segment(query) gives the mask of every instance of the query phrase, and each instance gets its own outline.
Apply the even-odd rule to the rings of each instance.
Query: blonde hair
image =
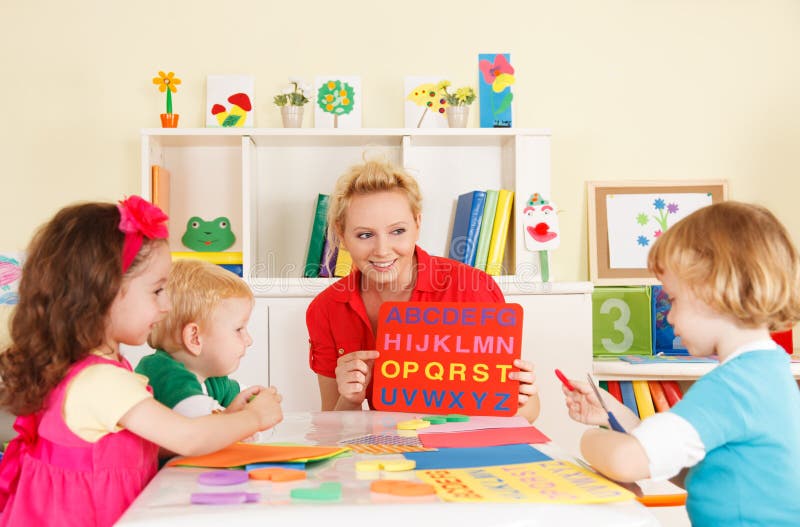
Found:
[[[334,190],[329,199],[328,216],[328,236],[329,242],[338,245],[338,236],[344,229],[345,214],[353,196],[388,191],[398,191],[404,193],[408,200],[412,214],[415,218],[421,213],[422,205],[422,197],[416,180],[403,169],[395,166],[387,161],[370,160],[362,164],[354,165],[337,180]]]
[[[682,282],[699,298],[719,313],[731,315],[747,327],[767,326],[771,331],[787,329],[800,320],[800,257],[786,229],[769,210],[757,205],[728,201],[704,207],[671,226],[654,244],[648,256],[648,268],[658,275],[669,272]]]
[[[244,281],[233,273],[219,266],[207,262],[187,259],[174,262],[170,270],[166,287],[172,306],[166,318],[155,325],[148,338],[148,344],[152,347],[172,353],[185,349],[182,342],[182,331],[187,324],[194,323],[202,324],[208,320],[212,312],[221,300],[232,298],[244,298],[253,299],[252,291]]]

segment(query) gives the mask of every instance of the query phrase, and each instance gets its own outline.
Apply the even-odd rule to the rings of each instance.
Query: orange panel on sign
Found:
[[[523,310],[519,304],[427,302],[386,302],[380,308],[375,348],[381,353],[373,367],[373,404],[377,410],[442,414],[458,413],[472,415],[514,415],[518,407],[518,381],[508,379],[508,373],[519,370],[513,366],[514,359],[520,358]]]

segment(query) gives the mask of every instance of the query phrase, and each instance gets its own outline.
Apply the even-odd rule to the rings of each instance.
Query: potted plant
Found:
[[[289,81],[290,85],[279,94],[274,96],[274,104],[281,109],[282,122],[284,127],[291,128],[300,128],[302,124],[304,105],[309,102],[308,93],[310,93],[310,86],[302,83],[302,79],[290,78]]]
[[[439,83],[437,88],[445,98],[448,105],[445,113],[447,117],[449,127],[466,127],[469,115],[469,107],[476,99],[476,94],[473,88],[469,86],[460,87],[453,92],[447,91],[451,85],[450,81],[444,80]]]
[[[173,113],[172,98],[172,93],[177,91],[177,87],[182,81],[175,76],[174,72],[169,72],[159,71],[157,76],[152,79],[153,84],[157,85],[160,92],[166,92],[166,113],[160,114],[161,122],[163,128],[176,128],[178,124],[179,115]]]

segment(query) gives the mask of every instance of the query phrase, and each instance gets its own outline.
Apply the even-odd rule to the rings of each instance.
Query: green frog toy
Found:
[[[181,239],[184,246],[195,251],[202,252],[210,252],[223,251],[231,247],[234,243],[236,238],[230,227],[230,220],[226,217],[219,217],[211,221],[206,221],[199,217],[190,217],[187,223],[187,228]]]

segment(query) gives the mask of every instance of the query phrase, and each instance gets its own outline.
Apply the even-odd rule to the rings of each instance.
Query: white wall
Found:
[[[139,190],[139,129],[158,126],[165,99],[150,82],[159,69],[174,70],[183,81],[173,103],[184,127],[203,126],[206,74],[247,73],[256,76],[255,119],[258,127],[280,126],[279,113],[270,100],[293,74],[310,79],[319,74],[361,75],[363,88],[363,123],[366,128],[403,126],[403,76],[445,73],[455,84],[476,83],[476,57],[479,52],[510,52],[517,71],[515,125],[553,130],[553,197],[561,208],[562,247],[554,254],[553,275],[559,280],[584,280],[588,278],[584,180],[631,179],[729,178],[731,198],[759,202],[773,209],[797,239],[800,226],[795,197],[800,189],[800,69],[796,57],[800,44],[800,4],[794,0],[749,1],[739,0],[511,0],[493,3],[468,0],[430,5],[370,0],[281,2],[258,0],[139,0],[132,2],[89,0],[0,0],[0,95],[3,123],[0,129],[2,220],[0,251],[22,250],[36,227],[67,202],[90,199],[114,200]],[[471,112],[472,126],[477,126],[477,112]],[[304,125],[313,125],[309,110]]]

